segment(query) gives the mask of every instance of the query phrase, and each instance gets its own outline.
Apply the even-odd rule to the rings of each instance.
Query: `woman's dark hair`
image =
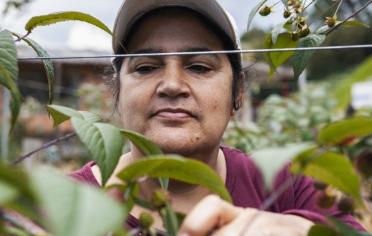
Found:
[[[240,96],[244,85],[244,80],[242,70],[240,54],[238,53],[227,54],[232,69],[233,77],[232,91],[233,105],[233,110],[239,110],[242,104]],[[113,59],[113,64],[114,72],[110,79],[106,81],[111,91],[112,91],[115,103],[115,108],[117,108],[119,99],[120,89],[120,72],[124,57],[118,57]],[[201,18],[203,23],[216,35],[220,38],[223,44],[225,50],[237,50],[234,44],[226,34],[214,23],[204,16],[192,10],[185,8],[193,14]],[[181,7],[164,7],[152,11],[146,14],[134,23],[128,35],[133,35],[133,32],[142,21],[146,18],[152,15],[159,14],[170,9],[186,9]],[[131,39],[128,37],[125,42],[122,42],[124,46]]]

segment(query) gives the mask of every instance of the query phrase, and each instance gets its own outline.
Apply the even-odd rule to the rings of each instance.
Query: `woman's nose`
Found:
[[[182,66],[176,65],[168,65],[164,68],[164,72],[157,88],[157,95],[160,97],[173,97],[171,98],[180,97],[187,98],[190,94],[190,90],[189,85],[187,80],[187,76]]]

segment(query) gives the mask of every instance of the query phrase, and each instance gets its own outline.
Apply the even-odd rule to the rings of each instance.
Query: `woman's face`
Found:
[[[165,153],[175,153],[187,156],[191,156],[196,153],[206,153],[219,148],[220,140],[232,113],[232,71],[230,63],[226,55],[215,55],[170,56],[162,57],[138,57],[124,60],[120,74],[120,89],[119,106],[123,127],[141,133],[159,145]],[[219,38],[203,24],[198,17],[186,10],[171,10],[158,14],[154,14],[143,19],[131,36],[126,49],[131,53],[223,50],[223,45]]]

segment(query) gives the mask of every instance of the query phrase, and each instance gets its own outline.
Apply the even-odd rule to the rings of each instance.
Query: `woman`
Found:
[[[164,153],[174,153],[202,161],[207,164],[217,172],[225,183],[233,198],[234,205],[225,202],[202,187],[171,181],[169,187],[173,206],[176,210],[188,214],[179,233],[183,235],[206,235],[213,231],[217,235],[296,235],[305,235],[314,222],[324,222],[324,218],[316,207],[314,197],[315,191],[310,180],[304,177],[297,179],[291,187],[274,203],[269,212],[257,212],[267,195],[264,191],[260,174],[250,159],[245,154],[227,147],[221,147],[221,138],[230,119],[241,104],[242,83],[241,62],[240,55],[207,54],[182,56],[135,57],[124,59],[116,58],[113,63],[118,76],[116,80],[117,107],[121,115],[121,121],[124,128],[141,133],[159,145]],[[144,1],[126,0],[120,10],[115,24],[113,47],[115,53],[184,52],[230,50],[239,48],[239,43],[234,26],[229,16],[215,0],[148,0]],[[76,178],[99,185],[100,175],[98,167],[94,165],[85,167],[74,174]],[[130,152],[123,155],[119,162],[116,172],[142,156],[139,150],[132,144]],[[141,194],[143,198],[149,198],[155,189],[159,188],[157,180],[147,180],[141,183]],[[144,209],[135,206],[127,223],[133,228],[139,223],[135,220]],[[329,213],[360,229],[358,224],[349,216],[333,211]],[[276,178],[276,187],[292,176],[284,169]],[[158,215],[151,213],[155,219],[155,227],[161,230],[162,224]],[[113,184],[119,181],[113,174],[107,184]],[[254,218],[249,228],[244,226]]]

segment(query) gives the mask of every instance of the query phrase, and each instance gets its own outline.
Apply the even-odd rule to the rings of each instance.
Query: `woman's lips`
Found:
[[[174,120],[179,119],[183,119],[192,117],[187,113],[185,112],[172,112],[166,111],[162,111],[157,113],[157,116],[162,118]]]
[[[159,110],[155,112],[154,116],[160,118],[168,120],[181,120],[190,118],[194,117],[192,113],[187,110],[181,109],[177,109],[168,108],[164,109],[159,109]]]

